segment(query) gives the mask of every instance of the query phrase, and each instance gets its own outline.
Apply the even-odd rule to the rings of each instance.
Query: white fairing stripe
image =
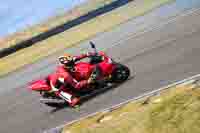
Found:
[[[54,87],[55,86],[51,83],[53,82],[50,82],[51,89],[54,91],[58,91],[58,89]]]
[[[112,64],[110,63],[112,63],[112,59],[110,58],[108,59],[108,63]]]
[[[58,80],[62,83],[64,83],[64,78],[58,78]]]
[[[77,83],[79,82],[75,79],[72,80]]]
[[[60,93],[61,97],[70,102],[71,102],[71,97],[73,96],[69,94],[61,91]]]

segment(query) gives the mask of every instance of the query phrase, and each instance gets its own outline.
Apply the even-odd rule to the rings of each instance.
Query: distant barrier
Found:
[[[3,48],[5,49],[0,50],[0,58],[2,58],[17,51],[31,46],[37,43],[50,37],[63,32],[73,27],[83,23],[87,21],[96,17],[120,7],[127,4],[128,3],[135,0],[117,0],[109,4],[94,10],[89,12],[88,13],[66,23],[58,26],[47,31],[31,38],[18,43],[8,48]]]

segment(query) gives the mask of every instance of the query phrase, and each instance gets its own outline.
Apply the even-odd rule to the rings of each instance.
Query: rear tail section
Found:
[[[50,91],[51,89],[51,88],[48,84],[46,80],[38,80],[36,81],[35,81],[29,84],[28,87],[30,89],[34,91]]]

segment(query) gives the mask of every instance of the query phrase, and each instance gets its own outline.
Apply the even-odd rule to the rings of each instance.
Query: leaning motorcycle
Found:
[[[98,79],[98,81],[91,84],[88,89],[83,89],[88,91],[78,92],[72,89],[66,89],[67,92],[73,94],[74,97],[84,97],[85,95],[92,94],[98,89],[99,90],[109,84],[119,84],[125,81],[129,78],[130,74],[130,71],[128,67],[120,63],[115,61],[111,58],[107,56],[104,52],[100,51],[97,51],[97,50],[94,43],[90,42],[91,47],[94,51],[95,55],[90,58],[86,61],[80,61],[76,63],[74,67],[76,71],[74,75],[76,80],[81,81],[79,80],[88,79],[92,73],[95,66],[97,64],[101,71],[101,79]],[[51,90],[54,88],[51,88],[50,81],[47,80],[47,78],[43,78],[45,79],[40,79],[33,82],[28,85],[28,89],[29,87],[32,91],[36,91],[39,92],[42,98],[39,100],[47,102],[58,101],[63,100],[68,102],[68,100],[56,95],[55,95],[54,91]]]

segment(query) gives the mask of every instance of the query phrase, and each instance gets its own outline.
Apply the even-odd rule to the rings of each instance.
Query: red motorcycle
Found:
[[[104,88],[109,84],[116,84],[121,83],[127,80],[130,75],[130,71],[128,67],[124,65],[114,61],[113,59],[109,57],[103,52],[97,52],[96,48],[94,44],[95,43],[90,42],[92,48],[95,52],[96,54],[87,60],[80,61],[75,64],[75,79],[79,81],[84,79],[88,79],[92,73],[94,68],[94,66],[98,64],[98,67],[100,67],[101,73],[101,79],[98,79],[98,81],[93,83],[89,85],[88,89],[82,89],[85,91],[82,91],[78,92],[73,89],[66,88],[67,93],[72,94],[74,94],[72,96],[81,98],[87,95],[92,94],[97,90],[101,90],[99,89]],[[29,84],[28,88],[29,88],[34,91],[38,91],[42,97],[41,101],[46,102],[50,102],[60,100],[64,100],[68,102],[68,100],[64,99],[63,98],[56,95],[52,89],[50,85],[50,81],[46,80],[49,78],[45,78],[45,79],[38,80],[33,82]]]

